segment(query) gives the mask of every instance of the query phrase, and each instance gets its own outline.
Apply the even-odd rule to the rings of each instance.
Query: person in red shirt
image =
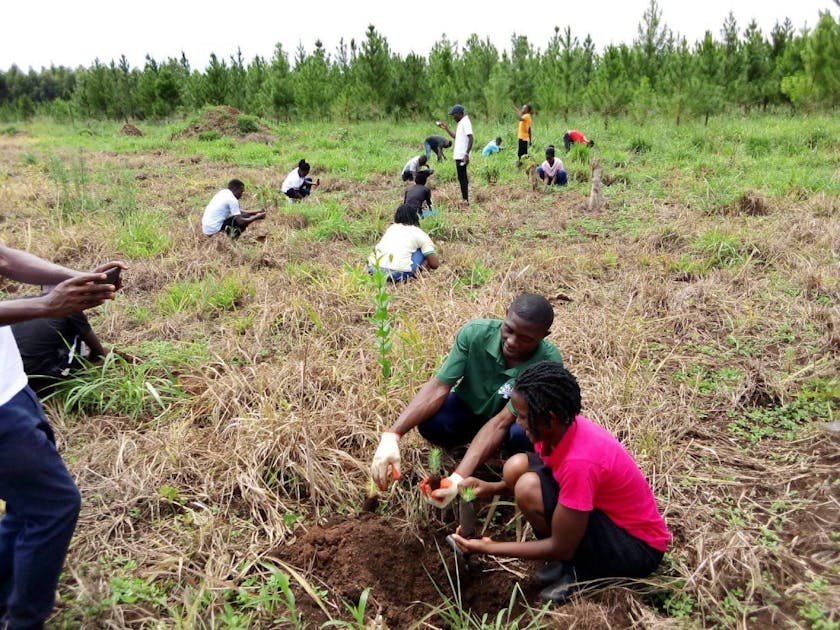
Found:
[[[590,147],[594,147],[594,140],[589,140],[583,133],[578,130],[569,130],[564,135],[563,139],[566,152],[570,150],[572,144],[576,143],[581,144],[585,144]]]
[[[463,553],[481,553],[535,560],[554,561],[536,572],[537,581],[547,586],[539,593],[544,600],[561,603],[567,600],[580,581],[604,578],[640,578],[651,574],[660,563],[671,537],[657,506],[651,489],[632,457],[608,431],[580,415],[581,403],[580,389],[575,378],[559,363],[544,361],[527,367],[516,380],[508,405],[534,445],[536,453],[519,453],[506,461],[501,482],[490,482],[471,477],[464,480],[461,485],[474,488],[477,497],[499,494],[514,494],[517,505],[531,524],[538,540],[519,542],[497,542],[487,538],[467,540],[456,533],[450,539]]]

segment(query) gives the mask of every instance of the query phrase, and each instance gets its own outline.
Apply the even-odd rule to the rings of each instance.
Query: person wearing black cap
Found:
[[[456,164],[456,170],[464,203],[468,206],[469,201],[467,167],[469,160],[469,156],[474,140],[471,122],[462,105],[456,104],[450,109],[449,113],[457,123],[456,131],[453,133],[445,122],[437,121],[437,125],[445,131],[454,139],[453,158]]]

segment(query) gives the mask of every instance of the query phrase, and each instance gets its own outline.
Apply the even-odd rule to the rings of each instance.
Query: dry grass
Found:
[[[532,193],[525,184],[494,189],[476,186],[473,208],[456,213],[457,183],[434,191],[442,223],[436,235],[444,264],[439,271],[391,291],[395,328],[393,379],[381,382],[373,339],[371,290],[343,265],[360,265],[364,258],[342,237],[319,241],[299,236],[312,222],[282,203],[235,244],[199,235],[202,202],[232,175],[260,184],[279,183],[269,170],[237,169],[165,155],[89,156],[93,170],[115,162],[139,172],[137,208],[164,208],[171,247],[163,254],[130,263],[124,294],[93,317],[101,338],[123,347],[151,340],[206,343],[208,359],[178,369],[187,398],[134,425],[122,417],[68,417],[49,409],[66,459],[82,490],[84,506],[61,588],[59,627],[222,627],[224,592],[255,572],[270,550],[292,543],[304,527],[360,508],[368,476],[367,465],[379,436],[441,361],[459,327],[470,318],[500,316],[513,297],[524,290],[544,293],[557,307],[552,339],[582,384],[586,414],[619,436],[648,476],[676,539],[660,574],[632,588],[609,588],[556,611],[555,624],[568,627],[806,626],[802,608],[813,603],[835,624],[840,603],[838,568],[838,441],[811,422],[786,437],[781,429],[754,445],[728,428],[734,417],[790,403],[815,379],[837,379],[840,346],[839,201],[823,195],[789,202],[751,197],[731,212],[710,216],[666,204],[638,214],[634,229],[611,229],[612,211],[582,215],[587,186],[551,196]],[[97,212],[72,225],[55,219],[53,186],[38,166],[23,166],[19,158],[29,140],[20,136],[0,139],[0,194],[8,210],[2,236],[7,243],[82,269],[121,254],[113,243],[120,227],[112,215]],[[159,303],[172,283],[229,278],[249,289],[233,309],[162,314]],[[403,441],[405,481],[383,498],[384,509],[411,526],[429,516],[413,487],[424,468],[427,446],[413,433]],[[164,596],[131,602],[111,600],[117,574],[155,585]],[[380,189],[354,184],[353,216],[382,205]],[[739,245],[733,257],[703,268],[724,235]],[[242,206],[250,210],[257,202],[247,192]],[[703,249],[706,234],[719,236]]]

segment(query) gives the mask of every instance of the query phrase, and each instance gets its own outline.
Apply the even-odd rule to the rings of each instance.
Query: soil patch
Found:
[[[133,125],[126,123],[120,130],[120,134],[131,136],[137,136],[139,137],[144,135],[138,128]]]
[[[276,138],[271,129],[254,116],[244,115],[237,109],[229,106],[207,107],[197,119],[182,131],[172,134],[172,138],[193,137],[208,141],[217,139],[221,137],[230,137],[243,142],[259,142],[267,144],[273,143]]]
[[[362,513],[325,526],[314,526],[291,547],[275,550],[274,555],[300,570],[315,585],[323,586],[346,601],[356,604],[365,588],[371,587],[368,606],[371,616],[379,613],[390,628],[408,628],[443,602],[443,595],[453,598],[450,582],[456,579],[454,554],[445,541],[447,531],[426,527],[417,535],[406,529],[403,523],[368,513]],[[462,606],[480,616],[486,613],[492,618],[498,610],[507,606],[511,592],[518,580],[517,576],[500,568],[497,564],[483,558],[471,558],[468,566],[459,571]],[[327,619],[311,598],[301,592],[297,599],[307,622],[320,622]],[[522,586],[527,598],[534,602],[537,588],[526,578]]]

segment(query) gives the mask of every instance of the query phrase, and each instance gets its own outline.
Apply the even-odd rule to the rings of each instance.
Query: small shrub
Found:
[[[652,146],[649,140],[643,137],[638,137],[632,140],[628,148],[629,151],[638,155],[640,155],[651,151]]]
[[[237,120],[237,126],[241,134],[255,133],[259,131],[259,125],[257,120],[254,116],[242,115]]]
[[[208,130],[202,131],[198,134],[198,140],[204,142],[208,142],[217,140],[221,138],[221,134],[214,130]]]

